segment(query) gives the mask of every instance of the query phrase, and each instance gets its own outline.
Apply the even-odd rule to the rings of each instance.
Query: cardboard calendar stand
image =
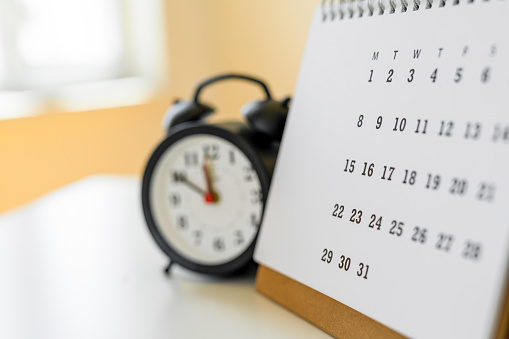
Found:
[[[406,338],[400,334],[353,309],[317,291],[260,264],[256,279],[256,289],[261,293],[328,333],[337,338],[343,338],[372,339],[376,338],[393,339]],[[509,339],[509,288],[507,290],[499,322],[496,339]]]

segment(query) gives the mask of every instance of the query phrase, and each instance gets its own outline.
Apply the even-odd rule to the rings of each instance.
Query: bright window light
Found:
[[[58,110],[83,110],[121,105],[136,104],[150,96],[150,83],[161,82],[154,74],[162,74],[164,45],[162,0],[0,0],[0,118],[29,115],[43,111],[49,106]],[[140,34],[147,38],[140,41]]]
[[[111,66],[119,63],[122,56],[122,37],[120,15],[120,8],[118,0],[44,0],[19,0],[26,10],[26,16],[23,21],[19,35],[19,50],[21,59],[28,65],[43,67],[59,67],[63,66],[78,67],[98,67]]]

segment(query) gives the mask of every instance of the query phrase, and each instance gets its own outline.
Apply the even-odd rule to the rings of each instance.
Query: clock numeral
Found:
[[[186,167],[197,166],[198,164],[198,153],[196,152],[186,152],[184,155],[184,164]]]
[[[254,227],[258,227],[258,223],[256,214],[252,213],[254,214],[251,214],[251,225]]]
[[[234,235],[235,237],[234,244],[236,245],[240,245],[244,243],[244,237],[242,231],[238,230],[240,231],[235,231]]]
[[[173,180],[176,182],[184,182],[186,179],[186,174],[183,172],[174,172],[173,175]]]
[[[213,241],[213,246],[214,250],[219,251],[223,251],[225,248],[225,243],[223,238],[215,238]]]
[[[193,232],[193,235],[195,239],[195,245],[199,245],[201,244],[202,236],[202,231],[198,230],[197,230]]]
[[[251,193],[252,199],[251,200],[252,204],[255,204],[262,203],[263,199],[263,194],[261,190],[262,189],[253,189],[252,191],[251,189]]]
[[[208,145],[204,145],[203,147],[203,150],[204,156],[210,159],[216,160],[219,156],[219,146],[216,144],[212,144]]]
[[[244,174],[244,180],[249,182],[254,180],[254,168],[251,166],[246,166],[243,168]]]
[[[177,225],[182,229],[187,229],[188,225],[187,218],[184,216],[179,216],[177,220]]]
[[[235,152],[232,150],[230,150],[229,153],[229,160],[231,165],[234,165],[235,163]]]
[[[171,204],[176,207],[180,205],[181,201],[180,195],[176,194],[171,194],[169,198],[170,200],[170,204]]]

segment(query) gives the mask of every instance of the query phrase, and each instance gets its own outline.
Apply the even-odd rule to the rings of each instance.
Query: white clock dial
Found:
[[[218,265],[226,263],[242,254],[254,242],[263,211],[263,192],[259,177],[251,162],[241,149],[226,139],[211,134],[191,134],[171,144],[160,157],[154,170],[150,184],[150,204],[154,220],[163,239],[180,255],[199,264],[208,265]]]

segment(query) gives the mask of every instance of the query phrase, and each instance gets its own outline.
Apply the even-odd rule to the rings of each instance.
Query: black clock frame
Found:
[[[179,124],[171,129],[169,135],[160,143],[151,156],[146,167],[142,183],[142,203],[144,215],[150,232],[158,245],[165,254],[169,256],[171,263],[176,263],[184,267],[197,272],[214,275],[227,275],[235,273],[245,267],[251,262],[259,230],[262,223],[267,196],[277,154],[277,146],[272,148],[261,148],[252,140],[257,136],[250,131],[248,126],[242,123],[214,124],[207,124],[200,121]],[[244,252],[232,260],[223,264],[215,265],[198,264],[188,259],[172,247],[161,234],[153,217],[150,198],[150,190],[153,172],[161,156],[176,142],[190,135],[205,134],[217,136],[231,142],[243,152],[252,164],[260,181],[263,197],[262,201],[263,207],[257,232],[252,242]],[[169,266],[165,271],[168,272]]]

